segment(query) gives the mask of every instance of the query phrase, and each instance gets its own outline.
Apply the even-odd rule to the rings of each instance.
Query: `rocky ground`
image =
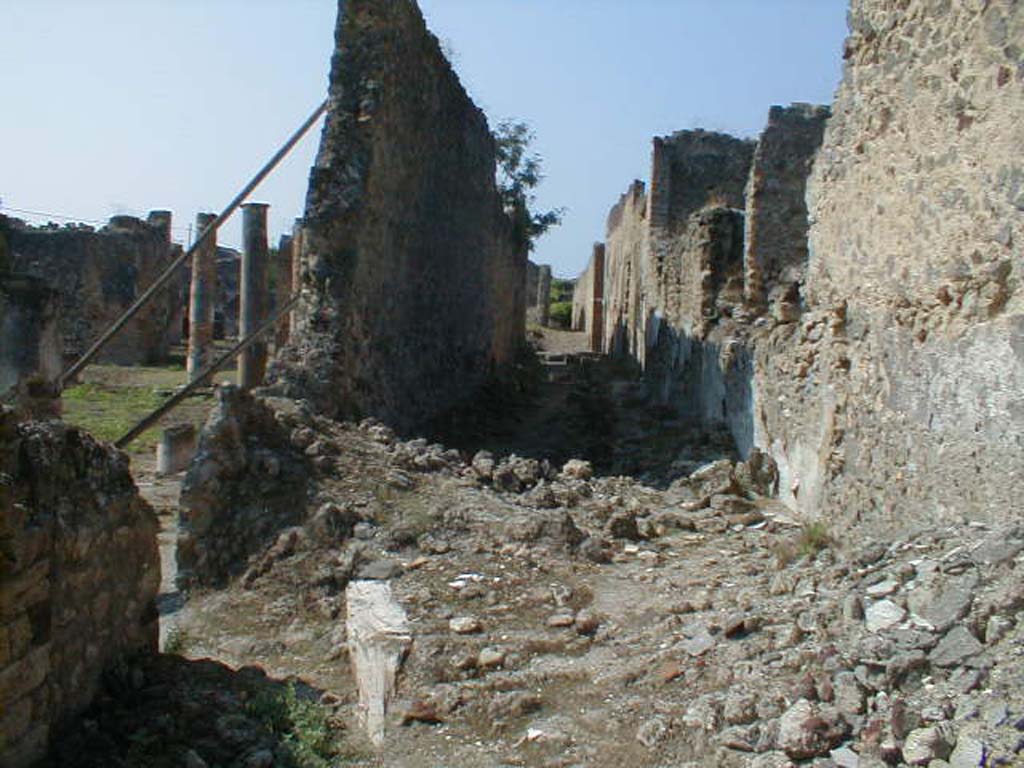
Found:
[[[501,451],[459,451],[421,440],[402,440],[378,423],[341,424],[299,415],[331,460],[319,463],[307,524],[284,532],[228,589],[191,594],[164,646],[169,655],[141,662],[111,679],[107,697],[68,739],[62,765],[259,766],[645,766],[930,766],[934,768],[1022,764],[1024,741],[1023,631],[1016,619],[1024,606],[1024,527],[963,524],[878,541],[793,520],[770,498],[775,472],[761,456],[735,464],[717,436],[690,434],[671,415],[646,407],[637,381],[582,365],[550,392],[564,404],[585,403],[606,413],[598,431],[581,435],[600,449],[593,459],[544,460],[538,424],[524,410],[520,435],[506,429]],[[345,587],[354,580],[386,580],[409,619],[414,642],[402,665],[383,751],[374,750],[363,734],[346,640]],[[551,409],[578,423],[581,411]]]

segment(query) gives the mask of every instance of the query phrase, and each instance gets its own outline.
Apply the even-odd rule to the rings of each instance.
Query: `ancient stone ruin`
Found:
[[[16,220],[0,217],[0,231],[6,240],[8,270],[38,278],[58,294],[62,356],[65,363],[74,361],[161,273],[175,254],[171,239],[170,213],[155,210],[146,221],[128,216],[115,216],[99,231],[83,225],[63,227],[30,227]],[[182,299],[184,282],[180,278],[143,309],[101,354],[100,361],[122,364],[147,364],[165,360],[170,345],[180,341],[184,308]]]
[[[964,3],[946,9],[941,18],[970,36],[958,44],[957,76],[940,81],[950,41],[907,48],[900,35],[940,35],[927,20],[911,21],[891,3],[854,2],[845,76],[832,110],[804,105],[771,109],[768,125],[755,148],[718,135],[687,132],[655,142],[650,190],[636,182],[609,216],[601,307],[585,292],[577,300],[582,328],[603,320],[602,349],[640,361],[653,394],[691,419],[728,426],[741,457],[756,447],[770,454],[780,467],[780,495],[792,508],[833,521],[897,528],[963,515],[989,520],[1022,507],[1012,488],[1022,469],[1018,399],[1022,379],[1021,320],[1013,295],[1015,232],[1021,221],[1011,137],[1020,137],[1020,100],[1009,97],[1016,75],[1007,52],[1014,15],[992,8],[980,23]],[[916,83],[933,77],[933,88],[921,94]],[[584,291],[593,283],[589,270],[580,281]]]
[[[301,292],[296,311],[276,324],[267,385],[221,386],[184,477],[175,474],[196,438],[190,427],[166,431],[157,472],[133,483],[126,455],[61,422],[0,410],[0,766],[33,766],[49,748],[55,765],[312,766],[603,766],[763,768],[988,768],[1021,762],[1024,528],[1019,486],[1024,478],[1024,315],[1019,290],[1024,213],[1024,5],[1013,0],[852,0],[844,77],[833,105],[774,106],[756,142],[696,128],[653,139],[650,180],[633,182],[608,215],[606,233],[576,285],[572,321],[575,352],[524,356],[527,317],[543,326],[551,269],[530,264],[495,189],[494,140],[411,0],[343,0],[339,5],[329,109],[302,221],[278,248],[275,305]],[[0,226],[0,391],[52,379],[63,354],[79,351],[98,295],[130,302],[145,272],[168,258],[167,218],[148,223],[117,218],[102,232]],[[267,318],[267,246],[264,209],[248,208],[245,268],[240,285],[242,333]],[[162,514],[164,654],[156,651],[157,517],[140,495],[174,492],[173,514]],[[162,295],[125,337],[139,349],[162,349],[173,313]],[[216,248],[193,262],[209,278],[194,313],[208,344],[215,321]],[[466,428],[458,448],[432,441],[436,424]],[[569,434],[579,442],[556,461],[548,438]]]
[[[56,422],[17,423],[15,413],[0,409],[0,764],[14,768],[33,765],[44,753],[49,743],[92,702],[104,671],[136,654],[155,652],[157,635],[156,597],[160,572],[156,543],[156,521],[151,509],[139,496],[123,454],[79,431]]]
[[[415,4],[402,0],[344,3],[336,31],[337,54],[332,62],[330,107],[308,195],[301,250],[303,299],[296,311],[296,328],[270,375],[278,393],[311,399],[322,412],[341,417],[373,414],[405,430],[464,404],[487,378],[512,363],[525,329],[526,253],[502,207],[495,183],[495,145],[485,117],[466,94]]]

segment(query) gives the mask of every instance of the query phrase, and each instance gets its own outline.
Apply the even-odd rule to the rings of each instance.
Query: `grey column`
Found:
[[[213,338],[217,275],[216,264],[216,232],[214,232],[192,256],[190,289],[189,294],[189,330],[187,364],[187,377],[190,382],[213,360]],[[196,220],[197,238],[216,219],[216,215],[211,213],[199,213]]]
[[[245,203],[243,207],[243,248],[239,289],[240,307],[239,336],[242,340],[255,332],[267,317],[269,303],[267,274],[268,270],[268,245],[267,222],[268,205],[261,203]],[[238,384],[244,389],[250,389],[262,385],[265,373],[267,358],[267,344],[265,339],[259,339],[240,354],[238,362]]]
[[[552,277],[551,267],[547,265],[540,265],[538,272],[537,301],[539,324],[543,327],[547,327],[549,323],[550,299],[550,293]]]
[[[304,245],[303,218],[295,218],[292,235],[292,292],[298,292],[301,288],[301,278],[302,254]],[[289,312],[289,319],[290,335],[295,335],[298,321],[297,308]]]
[[[162,294],[161,302],[165,302],[166,309],[165,336],[166,348],[182,342],[183,319],[188,306],[188,291],[184,282],[184,270],[180,270],[174,278],[170,280],[167,288]],[[148,214],[147,223],[159,231],[167,247],[166,259],[169,263],[181,252],[172,242],[172,226],[173,216],[171,211],[161,210],[153,210]]]
[[[292,271],[294,242],[293,236],[285,234],[280,237],[275,268],[275,308],[284,306],[291,296],[293,275]],[[285,316],[280,319],[275,330],[275,350],[281,349],[288,341],[290,333],[290,316]]]
[[[591,352],[602,353],[604,344],[604,295],[605,245],[601,243],[596,243],[593,248],[592,271],[592,282],[590,338]]]

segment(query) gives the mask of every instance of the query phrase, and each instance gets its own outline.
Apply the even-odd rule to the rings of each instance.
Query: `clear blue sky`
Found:
[[[4,41],[0,48],[0,196],[5,206],[102,221],[114,213],[143,213],[154,207],[174,210],[177,240],[199,210],[219,210],[325,95],[337,0],[3,0]],[[694,126],[756,137],[772,104],[802,101],[829,103],[839,79],[847,0],[419,0],[430,25],[449,51],[468,91],[494,122],[509,116],[532,124],[548,176],[540,191],[540,207],[567,206],[565,225],[541,241],[533,259],[552,264],[557,275],[574,276],[585,266],[593,241],[602,239],[607,211],[634,178],[647,178],[651,137]],[[274,240],[302,211],[308,172],[319,136],[318,128],[253,198],[271,203],[271,227]],[[223,230],[221,241],[236,246],[240,239],[238,221]]]

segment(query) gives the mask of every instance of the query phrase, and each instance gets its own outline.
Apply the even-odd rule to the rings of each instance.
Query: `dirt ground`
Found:
[[[935,755],[985,748],[989,765],[1018,765],[1019,651],[1024,635],[1014,616],[1024,602],[1014,559],[1024,548],[1023,532],[970,525],[920,532],[896,541],[836,540],[824,526],[801,524],[765,494],[771,479],[756,462],[737,464],[720,437],[692,431],[679,416],[647,405],[635,376],[600,363],[545,363],[538,388],[457,460],[440,460],[441,450],[422,441],[402,441],[378,425],[313,424],[338,457],[333,470],[316,478],[307,524],[295,534],[298,545],[253,556],[251,573],[225,589],[176,594],[172,566],[177,478],[154,478],[136,457],[141,490],[162,511],[165,582],[161,601],[164,656],[143,661],[108,684],[108,695],[66,740],[75,756],[57,764],[255,768],[259,766],[433,768],[625,766],[771,768],[899,765],[911,735],[941,721]],[[346,585],[353,579],[385,580],[408,617],[413,642],[400,670],[383,748],[375,749],[364,734],[346,629]],[[326,504],[356,512],[361,523],[343,532],[321,525]],[[580,344],[580,334],[550,334],[541,351],[558,356]],[[955,625],[973,633],[969,641],[938,620],[955,605]]]

